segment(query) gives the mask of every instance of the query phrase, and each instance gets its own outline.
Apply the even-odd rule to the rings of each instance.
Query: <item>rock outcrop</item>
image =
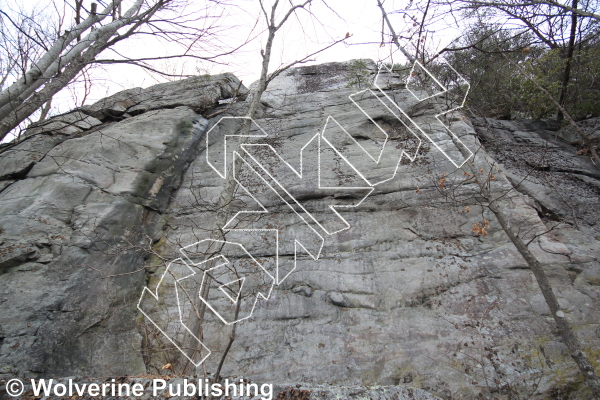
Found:
[[[222,229],[229,241],[243,244],[243,249],[213,249],[213,256],[225,251],[231,264],[244,265],[233,273],[241,276],[252,269],[252,260],[265,268],[260,278],[225,282],[210,295],[216,310],[245,289],[268,294],[240,323],[220,374],[279,384],[396,385],[421,388],[443,398],[474,398],[481,392],[505,397],[513,393],[543,398],[559,393],[583,397],[586,390],[555,329],[546,304],[528,267],[488,210],[481,207],[476,184],[425,137],[415,137],[384,108],[363,105],[364,98],[348,97],[362,90],[352,86],[348,62],[291,69],[274,80],[262,99],[262,108],[251,127],[252,143],[272,146],[236,147],[241,157],[235,176],[245,188],[223,206],[225,180],[221,176],[231,163],[238,138],[228,136],[227,162],[224,166],[223,137],[237,134],[243,124],[232,117],[245,115],[247,91],[233,75],[201,77],[122,92],[29,129],[26,139],[0,150],[0,376],[45,377],[215,373],[232,330],[208,307],[202,323],[179,321],[195,315],[192,305],[203,305],[197,298],[181,309],[188,285],[195,299],[202,275],[176,286],[172,278],[189,267],[202,267],[198,244]],[[474,154],[476,166],[489,169],[490,185],[505,211],[545,267],[565,314],[596,365],[599,357],[600,285],[600,171],[585,154],[578,154],[573,135],[531,122],[472,119],[452,114],[451,129]],[[400,82],[379,84],[384,93],[409,115],[425,130],[435,122],[432,107],[416,101]],[[417,158],[376,163],[355,147],[382,146],[386,133],[393,148]],[[339,155],[325,144],[323,129],[339,129],[331,135],[342,141],[344,133],[334,123],[350,132]],[[226,213],[230,220],[239,211],[262,211],[264,215],[247,213],[219,227],[218,216]],[[185,348],[194,342],[186,328],[192,329],[206,347]],[[174,345],[196,362],[212,351],[201,366],[195,368]],[[371,62],[366,71],[373,79],[378,71]],[[158,301],[142,290],[146,287],[158,296]],[[274,246],[274,230],[278,230],[279,246]],[[321,181],[316,180],[316,167],[321,167]],[[287,191],[269,186],[278,181]],[[306,171],[300,178],[290,168]]]

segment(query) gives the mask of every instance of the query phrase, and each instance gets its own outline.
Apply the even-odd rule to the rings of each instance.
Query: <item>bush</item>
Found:
[[[448,62],[470,82],[471,90],[466,104],[472,111],[485,116],[503,119],[522,117],[537,119],[557,117],[557,109],[547,96],[535,87],[534,83],[522,74],[515,65],[516,63],[553,95],[555,99],[559,99],[566,62],[565,49],[549,49],[529,45],[532,41],[532,36],[525,34],[513,37],[510,31],[505,31],[491,25],[484,25],[480,23],[469,30],[456,47],[463,47],[476,42],[476,47],[449,53],[447,57]],[[577,46],[572,59],[570,76],[565,99],[565,109],[577,119],[600,115],[600,40],[586,42]]]

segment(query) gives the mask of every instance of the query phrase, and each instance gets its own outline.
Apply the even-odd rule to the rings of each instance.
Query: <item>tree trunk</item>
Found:
[[[486,185],[489,181],[488,177],[484,176],[479,170],[465,148],[457,144],[455,138],[451,135],[452,139],[467,160],[465,164],[476,178],[480,193],[488,203],[488,207],[496,217],[502,228],[534,274],[536,280],[556,323],[561,338],[565,344],[583,376],[595,399],[600,400],[600,381],[589,359],[583,350],[570,325],[560,308],[544,270],[541,264],[514,230],[507,217],[489,192]],[[380,0],[376,0],[385,20],[392,33],[394,42],[408,59],[414,62],[414,58],[409,55],[400,45],[398,40]],[[437,113],[441,115],[442,111],[438,103],[434,103]],[[563,112],[563,108],[550,96]]]
[[[229,209],[235,194],[237,183],[232,177],[236,175],[241,168],[241,160],[238,158],[231,168],[226,173],[226,182],[217,203],[217,213],[213,229],[212,239],[225,240],[222,228],[226,224],[230,214]],[[259,107],[262,95],[267,88],[268,80],[268,70],[274,37],[275,37],[276,30],[272,18],[269,22],[269,32],[264,52],[260,78],[255,90],[252,94],[252,98],[247,115],[250,118],[244,128],[244,134],[248,134],[252,123],[251,119],[255,117]],[[201,340],[203,336],[202,327],[203,321],[206,310],[206,304],[200,300],[194,307],[198,309],[199,319],[192,315],[194,322],[192,330]],[[208,297],[209,284],[204,281],[199,291],[204,298]],[[189,334],[189,338],[184,338],[184,346],[191,346],[195,341],[193,337]],[[219,365],[219,373],[227,353],[231,347],[232,343],[230,341]],[[206,262],[204,270],[212,269],[215,265],[217,260]],[[184,368],[184,374],[189,372],[192,366],[189,359]],[[248,139],[242,136],[240,140],[240,145],[246,142]],[[215,251],[211,247],[208,251]],[[240,299],[238,299],[238,310]]]
[[[532,77],[528,74],[517,64],[511,62],[505,54],[503,54],[506,59],[511,63],[516,66],[519,71],[525,76],[541,91],[548,96],[548,97],[557,107],[564,117],[576,131],[584,143],[588,148],[592,154],[592,158],[597,168],[600,169],[600,158],[595,148],[594,144],[588,135],[579,127],[571,116],[555,98],[543,87]]]
[[[577,33],[577,27],[578,17],[576,13],[572,11],[571,20],[571,28],[569,41],[567,51],[565,66],[563,74],[561,89],[558,103],[565,109],[566,96],[570,79],[570,74],[572,61],[575,45],[575,41]],[[558,110],[557,118],[558,122],[563,120],[564,116],[561,110]],[[572,0],[572,8],[577,8],[578,0]]]
[[[66,32],[25,75],[25,76],[0,93],[0,140],[4,139],[8,133],[28,117],[74,79],[86,65],[92,62],[100,52],[106,48],[111,37],[121,28],[139,18],[138,12],[143,4],[144,0],[137,0],[127,12],[123,18],[100,27],[86,36],[83,40],[74,45],[66,54],[62,55],[62,51],[78,36],[72,33],[80,33],[94,22],[100,19],[91,16],[70,32]],[[43,86],[42,90],[37,90]]]
[[[75,19],[75,23],[77,27],[81,22],[81,13],[83,0],[76,0],[75,3],[75,13],[76,11]],[[77,42],[81,41],[81,35],[80,33],[77,37]]]
[[[39,118],[37,122],[40,122],[45,120],[46,119],[51,108],[52,100],[52,98],[49,99],[42,108],[42,110]]]
[[[593,394],[595,399],[600,399],[600,381],[592,365],[580,344],[564,314],[561,310],[558,302],[543,268],[541,264],[529,249],[526,243],[517,235],[506,217],[494,199],[489,205],[490,209],[511,241],[525,260],[535,277],[539,287],[552,314],[560,335],[570,354],[578,366]]]
[[[78,25],[60,37],[40,59],[35,62],[30,70],[25,73],[25,75],[0,93],[0,107],[3,107],[11,101],[19,96],[30,87],[31,82],[41,78],[46,70],[59,58],[61,53],[66,49],[71,42],[77,38],[80,34],[88,29],[94,24],[104,19],[111,8],[110,3],[101,14],[97,15],[91,15]]]
[[[66,57],[57,57],[54,63],[48,66],[52,71],[54,77],[50,76],[45,79],[38,79],[30,84],[28,88],[22,92],[20,96],[11,99],[5,106],[0,109],[0,140],[4,139],[8,133],[70,83],[83,69],[87,65],[93,61],[99,53],[104,50],[109,39],[117,30],[125,25],[130,17],[134,16],[144,1],[138,0],[130,10],[123,20],[113,22],[92,33],[76,46],[81,46],[86,51],[80,54],[76,51],[68,53]],[[45,88],[35,92],[42,84]],[[60,70],[62,62],[65,69]]]

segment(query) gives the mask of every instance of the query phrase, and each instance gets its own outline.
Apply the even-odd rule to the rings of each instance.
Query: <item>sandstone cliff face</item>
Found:
[[[236,136],[228,137],[227,163],[235,159],[234,148],[243,158],[236,176],[242,187],[224,209],[215,209],[226,186],[223,139],[240,131],[242,122],[228,117],[245,115],[247,91],[232,74],[199,78],[126,91],[30,129],[27,140],[0,153],[0,372],[11,376],[111,376],[166,372],[160,368],[170,362],[178,374],[214,373],[232,330],[209,308],[201,325],[194,322],[192,304],[201,305],[195,297],[203,275],[174,284],[201,263],[202,240],[215,238],[215,228],[224,228],[227,240],[244,246],[219,249],[237,269],[235,273],[254,277],[208,293],[212,305],[234,319],[226,299],[242,289],[271,296],[241,310],[253,316],[240,322],[222,372],[266,382],[347,385],[402,385],[421,387],[444,397],[468,398],[488,389],[505,396],[512,390],[547,397],[558,391],[580,393],[576,368],[553,329],[553,321],[529,269],[488,211],[479,206],[476,186],[429,140],[412,136],[385,109],[352,96],[362,89],[349,86],[352,70],[347,62],[292,69],[276,79],[263,97],[261,113],[251,126],[252,142],[272,146],[236,147]],[[600,176],[596,167],[554,131],[523,121],[470,120],[453,114],[452,129],[475,155],[477,166],[490,169],[492,187],[515,226],[532,240],[531,248],[544,264],[564,311],[593,360],[598,360],[600,257],[598,218]],[[416,101],[400,82],[388,79],[378,85],[425,130],[435,122],[433,109]],[[415,161],[384,160],[378,164],[355,149],[382,146],[385,130],[389,135],[390,155],[414,154]],[[335,137],[345,146],[347,161],[327,146],[324,137]],[[225,210],[229,219],[240,211],[263,211],[241,214],[227,226],[216,223]],[[203,364],[195,369],[173,345],[180,346],[194,363],[208,356]],[[184,328],[202,329],[201,347]],[[366,64],[372,79],[378,73],[374,65]],[[195,300],[180,308],[188,292]],[[290,169],[306,168],[301,179]],[[146,287],[158,296],[158,301],[142,290]],[[342,126],[357,142],[350,140],[338,126]],[[331,205],[348,205],[333,213]],[[269,185],[278,181],[287,192]],[[478,223],[485,235],[472,231]],[[238,102],[220,101],[239,95]],[[315,172],[320,165],[321,183]]]

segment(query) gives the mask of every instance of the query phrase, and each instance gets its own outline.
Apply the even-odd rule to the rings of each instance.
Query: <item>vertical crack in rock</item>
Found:
[[[321,258],[301,257],[285,282],[275,287],[269,300],[258,304],[253,316],[240,324],[222,374],[284,385],[406,385],[417,386],[447,397],[475,397],[485,388],[482,373],[497,392],[504,383],[524,395],[534,381],[543,395],[577,383],[576,369],[549,323],[549,311],[524,262],[490,213],[479,205],[475,186],[425,139],[415,162],[401,162],[395,178],[381,185],[357,207],[339,210],[351,228],[334,235],[326,235]],[[162,266],[181,256],[180,248],[206,238],[215,221],[214,205],[223,189],[223,180],[207,165],[202,138],[207,128],[200,114],[213,115],[211,125],[225,115],[244,115],[246,103],[219,105],[219,100],[233,97],[240,81],[226,74],[128,90],[76,111],[93,127],[69,122],[70,115],[31,129],[54,127],[63,133],[40,132],[0,156],[0,376],[113,376],[160,372],[171,349],[146,331],[147,323],[135,309],[143,284],[155,289]],[[588,350],[598,348],[600,280],[600,234],[598,228],[598,178],[587,158],[576,153],[572,135],[527,121],[474,120],[477,136],[469,121],[457,114],[447,122],[478,157],[492,157],[500,164],[491,187],[520,233],[530,235],[553,228],[550,233],[533,241],[530,247],[543,263],[562,308]],[[300,150],[324,125],[329,114],[363,144],[377,144],[382,135],[348,97],[356,92],[349,62],[290,69],[274,79],[262,100],[270,106],[254,121],[269,133],[264,142],[297,168]],[[297,179],[290,169],[272,158],[264,162],[316,218],[326,218],[332,197]],[[424,127],[434,123],[433,107],[415,103],[401,84],[385,86],[385,93]],[[207,311],[203,340],[214,353],[202,367],[214,372],[230,331]],[[302,225],[280,197],[270,192],[263,196],[272,212],[262,220],[297,234]],[[248,252],[271,266],[277,253],[284,262],[294,262],[294,244],[276,250],[268,236],[248,237]],[[376,114],[374,120],[388,131],[392,146],[415,146],[408,132]],[[334,185],[353,181],[355,172],[333,157],[325,178]],[[165,321],[178,330],[176,295],[164,289]],[[356,163],[381,180],[394,171],[387,167]],[[231,207],[236,210],[257,210],[249,196],[240,196]],[[377,66],[366,61],[364,72],[372,77]],[[36,150],[45,156],[21,157]]]
[[[0,354],[1,373],[23,376],[126,375],[145,373],[135,304],[145,280],[144,265],[152,245],[161,236],[164,220],[161,215],[169,205],[182,180],[182,176],[201,148],[201,142],[208,122],[187,105],[144,112],[117,122],[109,122],[83,137],[71,137],[57,144],[47,136],[53,132],[42,132],[0,156],[0,163],[16,166],[3,179],[12,182],[1,191],[0,266],[3,282],[0,292],[0,335],[2,339]],[[223,94],[230,97],[237,86],[237,79],[218,77],[204,84],[205,92],[187,96],[185,101],[198,111],[212,107]],[[32,146],[50,144],[45,155],[20,168],[19,157],[11,156]],[[158,89],[146,89],[159,97],[165,85]],[[170,89],[176,97],[177,88]]]

